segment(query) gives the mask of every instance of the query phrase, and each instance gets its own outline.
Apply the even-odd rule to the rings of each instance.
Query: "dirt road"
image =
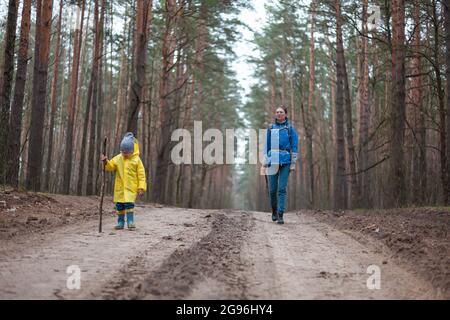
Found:
[[[139,206],[136,210],[137,231],[114,231],[114,216],[109,214],[105,217],[103,234],[97,234],[97,219],[90,219],[59,227],[49,233],[38,233],[3,241],[0,250],[0,299],[237,299],[390,299],[443,298],[431,284],[392,261],[388,250],[362,242],[317,219],[307,212],[286,213],[286,225],[278,225],[270,221],[270,213],[229,210],[204,210]],[[68,290],[66,281],[71,275],[66,272],[69,266],[74,266],[81,271],[80,289]],[[367,280],[371,275],[366,270],[372,264],[380,269],[380,289],[368,289]]]

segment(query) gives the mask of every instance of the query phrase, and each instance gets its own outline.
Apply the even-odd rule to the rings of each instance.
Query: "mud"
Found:
[[[135,289],[135,293],[128,297],[136,299],[186,299],[205,298],[205,290],[209,298],[224,299],[245,299],[246,280],[242,272],[245,268],[241,255],[242,247],[252,230],[252,225],[247,212],[230,211],[226,213],[214,212],[207,218],[211,224],[209,233],[187,248],[181,247],[176,249],[162,263],[157,269],[152,271],[137,283],[126,282],[121,285],[121,292]],[[142,264],[142,257],[137,262],[133,261],[130,265]],[[195,227],[189,224],[183,224],[189,228]],[[107,298],[118,298],[114,294]],[[166,241],[174,238],[165,237]]]

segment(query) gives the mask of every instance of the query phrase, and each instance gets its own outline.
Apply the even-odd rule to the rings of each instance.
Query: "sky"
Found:
[[[252,65],[246,62],[248,58],[257,55],[256,47],[252,44],[253,32],[254,31],[261,31],[262,26],[265,24],[265,10],[264,5],[269,3],[271,0],[249,0],[254,8],[252,9],[246,9],[240,12],[239,20],[247,24],[249,28],[242,27],[238,28],[242,35],[234,45],[234,50],[238,57],[237,58],[232,65],[233,69],[236,73],[237,79],[238,79],[243,90],[242,95],[244,104],[246,100],[245,96],[250,92],[251,84],[257,80],[252,77],[253,70]],[[254,30],[249,30],[250,28]]]
[[[236,74],[236,77],[242,89],[241,96],[243,105],[247,100],[246,96],[250,91],[251,85],[257,80],[252,77],[253,69],[251,64],[245,61],[250,57],[254,57],[258,52],[252,42],[253,38],[253,32],[261,31],[261,27],[265,24],[265,10],[264,5],[270,1],[267,0],[249,0],[252,5],[253,9],[246,9],[240,12],[239,16],[239,20],[245,23],[247,27],[240,26],[238,31],[242,34],[234,44],[233,49],[236,54],[237,58],[232,64],[232,68]],[[237,140],[237,152],[235,156],[236,163],[241,163],[245,162],[245,154],[246,142],[242,138]],[[241,113],[241,116],[245,122],[245,114]]]

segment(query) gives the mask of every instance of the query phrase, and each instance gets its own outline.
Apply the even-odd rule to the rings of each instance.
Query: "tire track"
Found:
[[[241,256],[242,246],[247,239],[249,233],[253,232],[253,225],[249,213],[242,211],[229,211],[227,212],[219,212],[212,215],[213,220],[210,232],[200,240],[187,249],[176,249],[162,264],[158,269],[150,273],[138,288],[140,289],[135,298],[144,299],[195,299],[197,294],[200,294],[199,298],[211,298],[219,293],[221,299],[246,299],[246,280],[243,272],[246,266]],[[210,288],[205,293],[203,288]],[[213,283],[215,288],[210,287]]]

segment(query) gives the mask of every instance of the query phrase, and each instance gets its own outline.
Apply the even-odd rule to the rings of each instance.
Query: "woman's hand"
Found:
[[[106,162],[107,159],[108,161],[108,157],[103,154],[101,154],[100,157],[100,161],[102,162]]]
[[[141,196],[144,194],[144,190],[141,188],[139,189],[138,190],[138,195]]]

